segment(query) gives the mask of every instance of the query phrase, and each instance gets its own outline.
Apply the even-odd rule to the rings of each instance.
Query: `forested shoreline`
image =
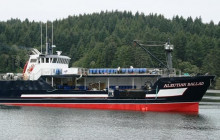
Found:
[[[145,43],[156,44],[161,44],[170,39],[171,43],[175,46],[173,54],[173,63],[175,68],[179,69],[183,72],[187,72],[191,74],[203,74],[207,73],[216,75],[218,77],[220,76],[220,21],[217,25],[212,22],[208,23],[203,23],[201,18],[192,19],[190,16],[186,20],[182,17],[176,16],[171,19],[167,19],[162,15],[153,14],[147,15],[140,13],[123,12],[115,11],[109,12],[104,12],[74,16],[70,16],[67,18],[60,20],[53,21],[54,29],[54,43],[57,47],[54,49],[63,51],[63,54],[67,55],[72,58],[70,66],[74,66],[91,68],[98,67],[134,67],[160,67],[160,65],[141,49],[132,43],[133,40],[140,40]],[[28,55],[30,54],[30,48],[36,48],[40,50],[41,39],[40,30],[41,22],[28,21],[28,19],[22,21],[18,19],[11,19],[5,22],[0,22],[0,72],[22,72],[23,67],[28,59]],[[150,51],[163,61],[165,61],[165,54],[162,47],[147,47]],[[48,22],[48,36],[51,36],[51,22]],[[217,78],[216,88],[220,88],[220,79]],[[43,31],[45,37],[45,22],[43,23]],[[46,42],[44,37],[42,42]]]

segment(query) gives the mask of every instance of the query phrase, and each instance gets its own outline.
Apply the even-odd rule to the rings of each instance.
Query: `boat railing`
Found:
[[[163,69],[155,68],[119,68],[121,69],[117,68],[94,68],[92,69],[88,69],[88,74],[91,75],[117,75],[115,74],[126,75],[134,74],[141,75],[162,75],[164,74],[164,70]]]
[[[21,73],[0,73],[0,80],[23,80],[23,74]]]
[[[65,69],[59,68],[38,68],[40,69],[36,70],[32,73],[30,75],[29,79],[32,80],[36,80],[40,78],[42,76],[47,76],[62,75],[60,76],[65,75],[73,75],[77,74],[79,75],[83,75],[87,74],[87,69],[83,68],[63,68]]]
[[[174,68],[170,69],[163,69],[162,77],[168,77],[166,76],[172,77],[176,77],[177,76],[176,73],[176,69]]]
[[[88,75],[88,69],[84,68],[78,68],[78,74],[81,75]]]

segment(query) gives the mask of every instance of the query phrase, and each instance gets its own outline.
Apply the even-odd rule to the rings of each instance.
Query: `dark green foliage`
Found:
[[[26,48],[22,47],[18,47],[15,45],[9,46],[2,44],[0,44],[0,62],[0,73],[9,72],[22,72],[23,68],[25,64],[28,59],[28,50]]]
[[[102,12],[98,13],[81,15],[77,16],[69,16],[68,18],[54,21],[54,44],[57,46],[54,51],[58,50],[62,50],[64,55],[68,55],[72,58],[71,63],[72,66],[88,67],[127,67],[131,66],[136,67],[161,67],[158,63],[142,50],[132,44],[132,41],[136,39],[149,43],[149,41],[157,41],[166,42],[169,37],[171,42],[175,47],[173,55],[174,67],[181,69],[182,72],[197,73],[204,73],[208,72],[215,75],[220,76],[220,39],[220,25],[215,25],[212,21],[208,24],[204,24],[201,18],[196,18],[194,21],[191,17],[185,18],[177,16],[172,19],[167,19],[162,15],[153,14],[147,15],[140,13],[133,14],[127,11],[121,12],[116,11],[112,12]],[[40,23],[26,20],[21,22],[19,19],[12,19],[5,22],[0,22],[0,72],[21,72],[26,60],[27,60],[28,52],[26,48],[40,48]],[[165,62],[165,54],[162,47],[147,47],[154,54]],[[51,36],[51,21],[48,25],[48,36]],[[45,22],[43,25],[43,42],[45,42]]]

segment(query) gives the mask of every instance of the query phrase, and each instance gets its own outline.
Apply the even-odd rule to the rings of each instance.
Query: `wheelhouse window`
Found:
[[[54,58],[50,58],[50,63],[52,63],[53,59]]]
[[[46,58],[46,63],[49,63],[49,58]]]
[[[41,63],[44,63],[44,58],[41,58]]]
[[[50,58],[50,63],[55,63],[64,64],[68,64],[69,63],[69,59],[61,58]]]
[[[64,59],[61,58],[61,64],[64,64]]]
[[[68,61],[70,60],[66,59],[67,64],[70,62]]]
[[[58,63],[62,63],[61,60],[62,62],[61,58],[58,58]]]
[[[53,63],[57,63],[57,58],[53,58],[52,64]]]
[[[37,61],[37,59],[32,59],[31,58],[30,63],[36,63]]]
[[[61,63],[60,60],[60,59],[59,57],[57,63]]]
[[[68,59],[65,59],[65,64],[68,64]]]
[[[66,64],[66,59],[63,59],[63,64]]]

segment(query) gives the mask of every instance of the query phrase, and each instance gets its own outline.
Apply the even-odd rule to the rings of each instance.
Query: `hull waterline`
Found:
[[[113,103],[109,104],[99,103],[90,103],[86,104],[82,103],[3,103],[3,105],[18,106],[28,106],[47,107],[66,108],[72,108],[87,109],[91,109],[110,110],[121,110],[140,111],[147,111],[166,112],[198,112],[199,110],[199,103],[197,102],[187,102],[185,103],[158,103],[146,104],[142,104],[120,103]]]

